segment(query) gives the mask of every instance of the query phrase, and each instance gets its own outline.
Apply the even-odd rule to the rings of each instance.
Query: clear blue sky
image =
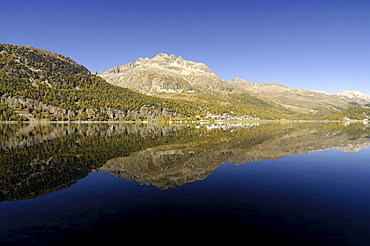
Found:
[[[80,63],[91,71],[103,72],[115,66],[124,64],[142,57],[152,57],[161,52],[181,56],[185,59],[205,63],[222,78],[229,80],[238,77],[251,81],[270,83],[274,82],[295,88],[320,90],[335,93],[345,90],[358,90],[370,95],[370,0],[362,0],[208,0],[79,0],[1,0],[0,9],[0,42],[21,45],[29,45],[66,55]]]

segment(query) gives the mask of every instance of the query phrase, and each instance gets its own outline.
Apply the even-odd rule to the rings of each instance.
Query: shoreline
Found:
[[[90,123],[126,123],[132,124],[135,123],[145,124],[152,123],[167,123],[171,124],[182,123],[210,124],[217,123],[245,123],[243,122],[250,123],[352,123],[350,122],[357,123],[363,123],[368,124],[370,121],[366,120],[300,120],[278,119],[274,120],[200,120],[196,121],[184,120],[170,120],[162,121],[164,120],[144,121],[139,121],[141,120],[133,121],[116,120],[108,121],[78,121],[74,120],[68,121],[52,121],[44,120],[36,121],[38,120],[26,121],[0,121],[1,124],[34,124],[32,123],[39,124],[68,124],[72,123],[74,124],[79,123],[83,124]]]

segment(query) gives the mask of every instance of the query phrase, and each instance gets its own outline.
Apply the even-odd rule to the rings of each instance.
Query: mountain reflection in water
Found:
[[[370,146],[370,126],[363,124],[355,124],[345,125],[337,123],[251,124],[180,125],[162,124],[118,124],[114,123],[96,124],[1,124],[0,156],[0,200],[4,210],[11,204],[24,204],[57,195],[59,190],[70,192],[68,188],[85,180],[101,177],[105,177],[109,173],[121,179],[113,182],[134,181],[125,184],[131,187],[136,183],[143,185],[132,189],[127,196],[145,191],[145,197],[158,193],[160,197],[172,195],[172,199],[193,186],[186,186],[203,180],[210,182],[217,176],[221,181],[227,178],[231,188],[233,177],[227,177],[228,170],[233,170],[230,163],[237,165],[271,160],[275,161],[287,156],[331,149],[339,150],[339,153],[357,152]],[[113,228],[127,227],[134,228],[145,223],[147,227],[177,225],[180,220],[187,228],[210,227],[236,230],[249,227],[244,224],[257,216],[259,221],[258,228],[252,226],[242,232],[249,236],[258,235],[262,238],[272,238],[275,243],[294,244],[299,235],[303,238],[308,237],[293,229],[295,225],[300,226],[299,218],[290,214],[291,210],[284,210],[284,215],[270,214],[277,222],[262,219],[264,211],[251,201],[245,202],[243,206],[239,205],[240,192],[236,186],[230,192],[222,213],[213,207],[212,200],[207,200],[207,196],[228,188],[224,185],[219,191],[199,192],[191,193],[187,200],[189,205],[181,205],[181,213],[172,214],[171,220],[164,220],[166,214],[178,205],[171,201],[171,207],[150,199],[150,206],[145,208],[145,212],[131,208],[144,206],[148,201],[135,200],[125,201],[131,209],[121,209],[122,203],[113,205],[120,207],[119,212],[112,212],[121,222],[104,217],[98,212],[97,219],[89,219],[89,223],[71,228],[86,236],[101,231],[101,241],[105,233],[111,235]],[[2,238],[5,242],[17,242],[24,243],[31,239],[70,242],[66,238],[72,235],[77,242],[79,237],[70,231],[61,233],[53,223],[52,229],[46,226],[35,229],[27,229],[27,220],[23,224],[7,230],[3,229]],[[322,242],[330,243],[320,232],[321,228],[316,228],[308,235],[321,235]],[[200,200],[208,206],[194,207],[190,203],[191,199]],[[338,234],[334,242],[348,243],[350,239]],[[8,212],[0,213],[0,217],[7,221],[11,215],[11,208]],[[38,236],[30,236],[36,229],[44,232],[42,239]],[[361,236],[356,236],[356,243],[369,242]],[[249,190],[255,202],[261,198]],[[14,236],[22,233],[22,229],[28,235],[24,237]],[[53,231],[50,239],[44,230]],[[312,220],[323,214],[309,215]],[[267,180],[259,180],[254,186],[262,182],[268,183]],[[314,209],[306,208],[307,214]],[[270,194],[272,201],[277,198]],[[105,201],[110,204],[112,197]],[[176,187],[186,187],[177,191]],[[281,205],[280,197],[276,202]],[[146,218],[155,218],[151,222]],[[233,209],[228,208],[231,202]],[[287,181],[281,180],[280,185]],[[95,187],[100,183],[94,182]],[[270,174],[266,170],[266,177]],[[285,226],[286,232],[281,228]]]

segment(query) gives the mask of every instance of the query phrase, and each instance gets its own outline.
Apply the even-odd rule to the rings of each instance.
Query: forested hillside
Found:
[[[200,113],[200,107],[193,103],[182,102],[174,100],[164,100],[136,93],[127,89],[110,85],[100,78],[92,75],[87,69],[65,56],[26,46],[20,46],[4,44],[0,44],[0,91],[1,101],[10,104],[22,104],[21,97],[44,103],[38,109],[31,103],[23,103],[23,107],[28,107],[31,113],[40,114],[36,111],[44,111],[44,117],[53,117],[45,105],[50,105],[64,110],[54,110],[54,117],[61,118],[91,119],[104,120],[111,118],[124,119],[132,119],[138,117],[180,117],[192,113]],[[9,100],[15,97],[19,100]]]
[[[350,119],[357,120],[361,120],[370,119],[370,108],[366,108],[355,106],[333,114],[325,117],[324,119],[331,120],[341,120],[345,119],[349,120]]]
[[[140,94],[124,88],[111,85],[101,78],[93,75],[84,67],[66,56],[27,46],[20,46],[0,43],[0,101],[14,108],[15,112],[28,117],[40,119],[45,118],[53,120],[110,120],[157,119],[180,118],[186,118],[198,115],[203,117],[207,114],[232,114],[266,118],[282,118],[285,109],[266,102],[252,96],[248,102],[241,98],[230,98],[230,102],[223,99],[217,102],[217,98],[211,96],[201,101],[192,101],[177,99],[166,99]],[[7,117],[6,120],[23,119],[15,117],[11,118]]]

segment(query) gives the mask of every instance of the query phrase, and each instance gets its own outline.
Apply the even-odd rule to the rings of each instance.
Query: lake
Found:
[[[184,242],[197,243],[216,242],[223,239],[255,245],[370,245],[370,126],[362,123],[286,123],[188,124],[133,124],[101,123],[36,124],[0,124],[0,245],[71,245],[75,244],[104,245],[111,243],[145,242],[178,243]]]

